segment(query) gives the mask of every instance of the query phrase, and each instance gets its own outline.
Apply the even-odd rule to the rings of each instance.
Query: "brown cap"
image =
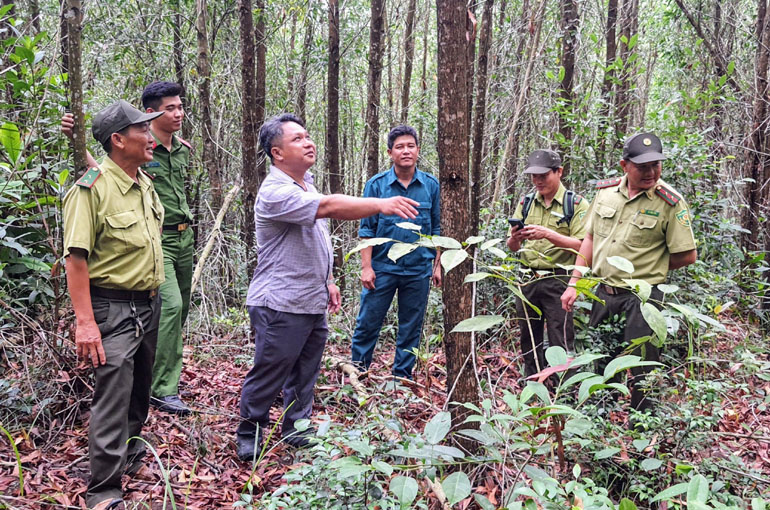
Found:
[[[622,159],[638,164],[656,161],[660,161],[666,159],[662,152],[663,150],[661,141],[654,133],[640,133],[630,137],[625,141],[622,154]]]
[[[109,140],[112,134],[118,132],[131,125],[151,121],[166,112],[143,113],[134,107],[126,101],[121,99],[98,112],[94,117],[92,125],[92,133],[95,139],[103,145]]]
[[[524,174],[543,174],[561,167],[561,159],[558,153],[551,150],[543,149],[541,150],[536,150],[530,154]]]

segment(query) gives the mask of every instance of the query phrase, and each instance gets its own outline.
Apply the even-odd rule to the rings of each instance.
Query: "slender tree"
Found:
[[[401,99],[401,114],[400,119],[402,124],[406,124],[408,119],[410,90],[414,53],[414,33],[416,14],[416,0],[409,0],[405,29],[404,42],[404,68]]]
[[[211,116],[210,93],[211,71],[209,57],[209,47],[207,25],[207,0],[196,0],[197,63],[197,70],[199,82],[199,98],[203,144],[203,162],[205,170],[208,174],[212,197],[212,205],[214,210],[219,210],[223,199],[222,184],[222,174],[216,159],[216,148],[213,137],[213,125]]]
[[[620,16],[620,36],[619,55],[623,65],[617,86],[616,101],[616,116],[615,127],[617,144],[625,137],[632,120],[633,106],[635,102],[633,92],[636,88],[637,70],[635,51],[635,46],[632,42],[638,31],[638,16],[639,0],[623,0]]]
[[[312,52],[313,42],[313,23],[310,9],[308,9],[305,14],[304,35],[303,50],[300,73],[297,88],[297,114],[304,120],[306,116],[306,109],[307,87],[310,60],[310,56]]]
[[[175,0],[172,5],[173,13],[172,36],[173,40],[172,53],[173,66],[175,74],[175,79],[178,84],[182,86],[182,90],[181,99],[186,103],[187,97],[185,88],[184,67],[182,29],[183,19],[180,6],[180,0]],[[185,121],[182,126],[182,137],[186,139],[190,139],[190,131],[191,127],[189,122]]]
[[[384,13],[385,4],[384,0],[371,0],[371,9],[367,87],[367,102],[365,132],[367,151],[367,175],[372,178],[379,170],[379,117],[383,51],[384,25]]]
[[[570,163],[569,154],[571,153],[572,139],[572,118],[574,114],[573,81],[574,77],[577,46],[577,37],[579,18],[576,0],[561,0],[562,40],[562,53],[561,64],[564,70],[561,82],[560,96],[559,123],[559,132],[561,136],[561,152],[564,156],[564,175],[569,175]]]
[[[255,43],[252,4],[252,0],[239,0],[239,25],[241,64],[242,109],[242,165],[241,174],[244,212],[243,217],[242,234],[246,250],[247,272],[247,279],[251,276],[258,260],[254,249],[255,223],[253,211],[258,187],[258,175],[256,171],[257,161],[257,134],[258,124],[256,119],[257,99],[255,76]]]
[[[599,146],[597,152],[597,166],[601,169],[607,168],[610,165],[605,160],[609,121],[610,121],[611,108],[613,104],[612,98],[612,94],[615,72],[615,62],[617,50],[617,22],[618,0],[608,0],[606,21],[605,44],[605,68],[601,91],[601,104],[598,117],[599,121],[598,126]]]
[[[67,11],[64,17],[68,20],[67,38],[68,46],[68,64],[69,68],[68,81],[70,97],[70,107],[75,121],[72,140],[74,160],[74,174],[80,177],[87,169],[87,156],[85,123],[83,107],[82,64],[82,54],[81,49],[83,13],[81,0],[67,0]]]
[[[328,14],[329,18],[328,29],[328,51],[329,57],[327,75],[327,124],[325,144],[325,155],[326,171],[328,176],[329,190],[331,194],[343,193],[340,167],[339,144],[339,80],[340,68],[339,45],[340,41],[339,36],[339,0],[328,0]],[[335,251],[335,268],[339,269],[343,262],[342,246],[340,244]],[[341,222],[331,221],[331,230],[334,234],[341,226]],[[338,287],[343,288],[345,284],[341,274],[338,270],[339,276]]]

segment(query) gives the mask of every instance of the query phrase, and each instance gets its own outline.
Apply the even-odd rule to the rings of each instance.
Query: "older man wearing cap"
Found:
[[[586,235],[579,252],[579,262],[591,268],[593,275],[604,280],[596,293],[605,303],[594,302],[589,325],[596,326],[615,315],[625,315],[626,321],[623,337],[624,343],[616,350],[615,355],[630,345],[631,340],[652,335],[652,331],[642,315],[640,300],[624,280],[630,278],[643,280],[654,286],[665,282],[669,270],[680,268],[696,262],[697,252],[687,205],[679,193],[661,179],[663,154],[661,140],[652,133],[641,133],[626,139],[620,164],[625,173],[622,177],[600,181],[597,185],[598,192],[590,208]],[[640,387],[640,381],[651,368],[639,367],[632,370],[631,404],[636,409],[647,409],[651,404]],[[575,269],[568,287],[561,298],[564,309],[571,312],[577,295],[575,285],[582,273]],[[650,341],[633,350],[646,360],[659,361],[659,349]],[[634,272],[630,275],[609,263],[609,258],[615,256],[625,258],[633,264]],[[662,299],[662,292],[654,287],[650,297],[654,301]]]
[[[157,289],[164,280],[164,270],[161,238],[164,210],[149,177],[140,171],[140,166],[153,159],[153,138],[149,130],[149,122],[164,112],[143,113],[121,100],[98,112],[94,118],[92,132],[108,154],[101,165],[86,172],[65,196],[63,216],[67,282],[76,318],[75,340],[78,358],[94,367],[95,380],[89,432],[89,455],[91,475],[86,496],[88,507],[101,510],[118,507],[122,502],[121,475],[139,470],[144,451],[142,442],[126,443],[130,437],[139,436],[149,408],[151,379],[161,306]]]
[[[514,213],[510,235],[506,243],[512,251],[518,252],[523,265],[532,270],[531,279],[522,285],[522,292],[528,303],[517,296],[516,304],[521,332],[521,347],[526,375],[533,375],[546,367],[543,346],[544,326],[547,326],[549,343],[553,346],[560,346],[569,352],[574,351],[574,331],[572,313],[562,309],[560,297],[566,286],[568,270],[563,267],[575,263],[575,253],[579,248],[585,233],[584,220],[588,207],[587,201],[572,191],[566,189],[561,180],[563,170],[559,154],[550,150],[536,150],[529,157],[525,174],[530,174],[535,190],[522,198]],[[516,225],[517,220],[527,223],[522,228]],[[541,316],[529,305],[534,305],[542,312]]]

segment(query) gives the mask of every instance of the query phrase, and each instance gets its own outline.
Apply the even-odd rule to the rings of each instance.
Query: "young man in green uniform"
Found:
[[[600,284],[596,295],[606,303],[594,302],[589,325],[596,326],[614,315],[625,314],[624,342],[618,352],[629,345],[631,340],[650,335],[652,331],[642,315],[640,300],[623,280],[630,278],[644,280],[653,286],[666,282],[667,272],[694,263],[698,257],[688,209],[681,195],[661,179],[662,143],[654,133],[641,133],[626,139],[620,164],[625,173],[624,177],[600,181],[597,185],[598,191],[589,211],[587,233],[580,249],[577,264],[588,266],[596,277],[603,278],[606,283]],[[642,410],[652,405],[639,385],[650,367],[639,367],[632,370],[631,405],[636,409]],[[577,295],[575,284],[581,277],[581,271],[574,270],[569,286],[561,297],[563,308],[571,312]],[[634,353],[649,361],[660,361],[659,349],[649,341],[635,349]],[[614,256],[624,257],[633,264],[634,272],[630,275],[610,264],[607,259]],[[651,300],[658,301],[662,298],[662,292],[654,286],[651,295]]]
[[[89,430],[89,455],[91,475],[86,496],[88,507],[100,510],[118,507],[122,502],[121,475],[139,470],[144,452],[143,443],[135,441],[125,444],[130,437],[139,436],[149,408],[150,388],[161,306],[158,288],[164,280],[163,258],[160,235],[164,211],[150,179],[139,167],[152,159],[152,138],[148,122],[164,113],[143,113],[121,100],[96,113],[93,123],[93,135],[103,146],[108,155],[98,168],[91,168],[64,197],[63,218],[67,282],[76,318],[75,338],[78,357],[93,366],[95,379]]]
[[[151,179],[166,211],[162,240],[166,281],[160,288],[163,303],[152,385],[152,405],[162,411],[180,415],[188,415],[190,410],[179,397],[178,387],[181,373],[183,348],[182,331],[189,309],[193,264],[194,244],[193,233],[190,227],[192,215],[186,200],[185,187],[185,176],[190,160],[191,144],[173,134],[180,130],[184,116],[184,110],[180,96],[182,89],[180,85],[172,82],[153,82],[144,89],[141,100],[147,112],[165,112],[161,116],[152,121],[150,128],[153,139],[153,160],[142,167]],[[70,136],[73,122],[69,114],[62,119],[63,132]],[[89,153],[89,165],[96,166],[96,162]]]
[[[514,212],[513,218],[525,221],[526,225],[522,228],[512,227],[507,246],[514,252],[520,251],[519,257],[523,265],[533,270],[532,279],[521,287],[522,293],[529,302],[541,310],[543,316],[538,316],[531,306],[526,306],[522,299],[516,297],[516,306],[521,332],[520,346],[523,354],[525,372],[528,377],[547,367],[543,348],[544,326],[547,325],[550,346],[560,346],[568,352],[574,352],[574,329],[572,313],[564,310],[561,306],[560,297],[566,287],[568,271],[560,266],[575,264],[575,255],[585,234],[585,218],[589,203],[579,195],[567,191],[561,180],[563,169],[559,154],[550,150],[536,150],[529,157],[525,173],[530,175],[537,192],[524,196]]]

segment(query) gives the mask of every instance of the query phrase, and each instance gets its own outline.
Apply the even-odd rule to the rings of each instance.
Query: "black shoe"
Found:
[[[306,430],[302,432],[294,432],[283,437],[283,442],[290,446],[294,448],[306,448],[313,445],[316,442],[312,440],[314,434],[314,430]]]
[[[128,454],[126,465],[124,472],[127,475],[132,476],[139,472],[145,464],[143,460],[146,454],[146,450],[142,445],[141,449],[132,454]]]
[[[178,395],[168,395],[170,396],[158,397],[151,397],[150,402],[152,406],[162,412],[184,416],[191,414],[191,410],[182,402]]]
[[[237,449],[237,455],[239,459],[244,462],[255,462],[262,447],[262,442],[261,431],[256,438],[256,443],[255,440],[255,436],[244,436],[238,435],[236,439]]]

